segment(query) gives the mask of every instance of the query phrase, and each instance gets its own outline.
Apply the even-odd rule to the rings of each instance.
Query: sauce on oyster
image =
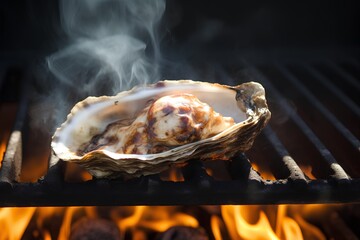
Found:
[[[82,155],[92,151],[102,149],[123,154],[151,154],[163,152],[178,146],[194,142],[211,137],[221,132],[235,124],[234,119],[230,117],[225,117],[215,111],[207,104],[202,102],[195,96],[191,94],[176,94],[161,97],[149,103],[142,111],[138,113],[133,122],[129,125],[123,121],[118,121],[108,125],[104,132],[93,137],[89,143],[81,151]]]

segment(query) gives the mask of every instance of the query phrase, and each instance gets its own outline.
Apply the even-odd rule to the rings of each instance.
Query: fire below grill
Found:
[[[18,84],[13,85],[9,84],[11,75],[8,67],[2,66],[5,75],[0,80],[0,88],[4,97],[6,92],[20,89],[16,118],[8,138],[0,135],[7,145],[0,171],[0,206],[46,206],[129,205],[200,205],[313,203],[360,202],[360,166],[358,162],[360,158],[359,125],[360,108],[359,61],[354,58],[336,62],[320,61],[307,64],[300,63],[248,64],[240,69],[237,65],[233,78],[238,79],[255,80],[263,84],[267,92],[267,97],[273,117],[269,125],[257,139],[252,149],[247,154],[240,154],[229,161],[202,162],[194,160],[186,166],[178,169],[184,178],[179,182],[165,179],[159,174],[126,181],[120,180],[94,179],[79,182],[67,181],[65,177],[66,163],[59,161],[54,155],[49,156],[49,168],[46,174],[36,182],[28,182],[20,181],[21,169],[23,162],[23,149],[33,136],[27,133],[29,129],[27,117],[29,102],[27,87],[31,82],[28,75],[18,76]],[[50,153],[50,146],[46,145],[46,151]],[[8,116],[1,114],[2,121]],[[229,72],[234,72],[233,68],[229,67]],[[50,144],[45,139],[42,144]],[[3,96],[2,103],[6,100]]]

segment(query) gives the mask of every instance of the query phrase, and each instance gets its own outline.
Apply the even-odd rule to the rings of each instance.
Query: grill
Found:
[[[3,135],[1,140],[6,138],[7,145],[0,171],[0,206],[26,206],[149,205],[197,205],[314,203],[360,202],[360,170],[358,162],[360,156],[359,125],[360,64],[357,58],[349,57],[331,62],[324,59],[309,62],[278,61],[271,64],[254,61],[242,61],[242,67],[228,67],[235,79],[253,79],[263,84],[267,92],[267,99],[274,117],[255,142],[253,147],[247,154],[240,154],[229,161],[202,162],[195,160],[186,166],[179,169],[183,175],[184,181],[174,181],[166,180],[159,174],[126,181],[119,180],[94,179],[86,181],[67,181],[65,176],[66,164],[50,154],[48,137],[41,141],[45,152],[49,153],[48,172],[36,182],[25,182],[20,179],[24,148],[34,136],[28,133],[29,89],[33,75],[23,67],[13,68],[3,64],[2,69],[4,74],[0,81],[2,104],[13,101],[17,104],[15,121],[11,121],[12,131],[8,138]],[[2,121],[11,118],[1,114]],[[267,172],[271,173],[275,179],[267,177]]]
[[[83,231],[94,237],[94,231],[113,226],[121,231],[117,235],[124,239],[166,239],[204,229],[209,239],[256,238],[255,233],[285,239],[355,239],[359,237],[360,201],[360,87],[359,8],[355,1],[299,1],[290,3],[286,0],[237,2],[164,0],[165,9],[161,0],[151,2],[114,0],[100,1],[28,1],[5,1],[0,12],[1,25],[0,52],[0,213],[1,237],[29,239],[47,239],[70,238]],[[252,148],[228,161],[202,162],[196,159],[182,167],[174,167],[160,174],[128,180],[93,179],[75,164],[65,163],[52,154],[50,144],[53,131],[72,105],[89,95],[111,94],[122,85],[103,61],[124,73],[118,76],[129,81],[128,74],[135,64],[139,80],[147,79],[142,73],[149,73],[149,79],[191,79],[233,85],[254,80],[263,84],[272,117],[268,125],[257,138]],[[64,207],[60,206],[91,206],[87,207]],[[108,77],[115,82],[105,81]]]

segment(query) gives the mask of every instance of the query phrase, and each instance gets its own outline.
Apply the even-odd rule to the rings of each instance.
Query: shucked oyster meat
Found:
[[[53,137],[52,146],[54,153],[62,160],[75,162],[83,166],[95,177],[118,177],[129,178],[158,173],[166,169],[172,164],[182,163],[195,158],[204,160],[219,159],[227,160],[237,153],[248,150],[252,145],[255,138],[265,126],[270,118],[270,112],[267,107],[264,89],[260,84],[253,82],[245,83],[238,86],[231,86],[186,80],[177,81],[163,81],[143,87],[137,87],[129,91],[122,92],[115,96],[90,97],[75,105],[67,119],[55,133]]]
[[[163,152],[182,145],[187,144],[211,137],[234,125],[234,120],[230,117],[223,117],[217,113],[207,104],[202,102],[195,96],[191,94],[186,94],[177,94],[164,96],[149,102],[145,108],[137,114],[135,120],[129,125],[124,123],[120,120],[110,124],[106,128],[104,132],[93,137],[83,150],[79,149],[81,153],[87,153],[100,149],[123,154],[154,154]]]

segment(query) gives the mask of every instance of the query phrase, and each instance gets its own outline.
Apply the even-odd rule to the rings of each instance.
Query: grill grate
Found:
[[[267,92],[267,96],[274,118],[259,137],[254,146],[247,155],[240,154],[230,161],[215,163],[216,169],[225,173],[226,177],[222,179],[209,175],[209,165],[205,163],[195,160],[180,169],[185,180],[176,182],[162,179],[160,175],[147,176],[127,181],[117,180],[96,179],[80,182],[65,181],[66,164],[54,156],[50,156],[48,173],[36,182],[20,182],[24,133],[28,108],[27,86],[30,82],[26,75],[23,80],[16,120],[8,142],[0,171],[0,206],[44,206],[99,205],[198,205],[314,203],[360,202],[360,173],[358,161],[360,156],[359,125],[360,108],[355,96],[350,94],[333,82],[314,64],[295,63],[291,64],[276,63],[272,65],[263,66],[254,64],[245,66],[247,74],[263,84]],[[290,67],[294,66],[318,81],[316,86],[323,85],[328,97],[335,98],[354,119],[346,121],[330,110],[329,105],[324,104],[324,95],[314,95],[315,89],[309,89],[309,82]],[[349,86],[353,87],[352,92],[359,95],[360,88],[357,79],[338,63],[323,61],[320,63],[328,68]],[[319,129],[323,120],[316,121],[318,115],[329,125],[329,138],[339,136],[337,149],[329,142]],[[254,170],[255,163],[268,165],[276,179],[263,179],[264,173]],[[304,113],[299,102],[311,102],[309,112]],[[315,177],[308,174],[304,169],[304,163],[308,163],[313,169]],[[279,123],[276,119],[277,115],[286,116],[285,123]],[[357,69],[358,61],[350,59],[350,66]],[[298,112],[290,102],[294,102]],[[280,75],[284,80],[276,79]],[[347,151],[341,156],[341,151]],[[273,155],[266,155],[271,151]],[[266,159],[262,163],[259,159]]]

